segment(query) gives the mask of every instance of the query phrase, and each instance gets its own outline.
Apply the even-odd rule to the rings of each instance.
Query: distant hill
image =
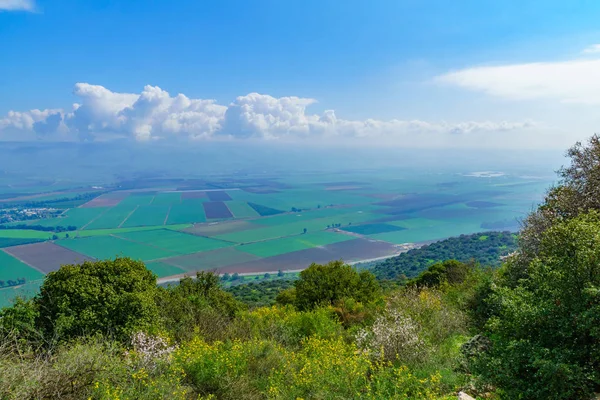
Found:
[[[466,262],[472,259],[484,266],[500,266],[500,257],[517,250],[516,235],[510,232],[486,232],[454,237],[427,245],[404,253],[376,264],[370,269],[378,279],[395,279],[401,275],[409,277],[415,277],[433,263],[450,259]]]

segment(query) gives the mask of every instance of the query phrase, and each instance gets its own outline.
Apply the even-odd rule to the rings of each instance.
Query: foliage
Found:
[[[433,264],[447,260],[457,260],[464,263],[472,261],[487,266],[499,266],[501,262],[501,257],[516,251],[517,245],[515,235],[509,232],[487,232],[483,234],[461,235],[424,246],[385,260],[374,266],[371,270],[376,277],[381,280],[388,279],[397,279],[403,275],[410,277],[414,277]]]
[[[564,222],[556,224],[544,232],[536,258],[529,264],[527,277],[520,280],[516,286],[506,285],[498,287],[493,295],[499,308],[488,324],[488,334],[492,342],[492,351],[480,358],[476,366],[479,373],[487,380],[500,387],[508,398],[547,399],[578,399],[589,398],[600,385],[600,268],[598,262],[600,258],[600,215],[594,211]]]
[[[470,270],[473,266],[454,260],[447,260],[442,262],[434,264],[429,267],[416,278],[408,282],[409,285],[413,285],[419,287],[439,287],[442,283],[456,284],[464,282]]]
[[[156,327],[159,313],[155,300],[159,289],[156,285],[156,276],[144,267],[144,263],[126,258],[117,258],[113,260],[91,262],[87,261],[79,265],[67,265],[49,274],[40,289],[39,295],[33,301],[39,313],[36,324],[47,338],[62,340],[99,333],[123,340],[135,331]]]
[[[295,305],[301,310],[309,310],[321,305],[330,305],[345,298],[351,298],[362,303],[366,303],[379,300],[381,293],[381,289],[374,276],[368,271],[357,272],[354,268],[339,261],[333,261],[325,265],[312,264],[300,273],[300,279],[295,282]]]
[[[288,279],[277,279],[279,280],[265,281],[254,283],[255,282],[233,286],[225,290],[230,293],[238,300],[252,307],[257,307],[270,306],[274,304],[281,291],[294,287],[293,281]]]

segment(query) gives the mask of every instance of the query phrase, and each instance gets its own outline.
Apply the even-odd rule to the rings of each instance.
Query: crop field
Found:
[[[179,267],[163,262],[158,261],[156,262],[150,262],[146,263],[146,267],[154,273],[160,278],[170,276],[183,274],[187,272],[187,271]]]
[[[124,227],[151,226],[162,225],[166,222],[167,216],[170,210],[170,206],[166,205],[142,205],[137,207],[129,217],[123,222],[121,226]]]
[[[249,206],[247,202],[239,201],[227,201],[226,205],[233,215],[234,218],[250,218],[259,216],[258,212],[253,208]]]
[[[232,200],[232,199],[228,193],[224,191],[207,191],[206,194],[210,200],[215,202],[218,201],[227,201]]]
[[[87,260],[90,261],[94,259],[83,255],[50,242],[43,242],[41,243],[29,244],[11,247],[4,249],[5,252],[24,262],[42,272],[46,274],[59,269],[61,265],[74,264],[78,264]]]
[[[109,209],[98,217],[86,225],[84,229],[107,229],[116,228],[120,227],[124,220],[130,216],[136,209],[138,207],[132,206],[122,206],[120,205]]]
[[[213,270],[232,265],[256,260],[260,259],[257,256],[241,251],[234,247],[225,248],[209,251],[201,252],[165,259],[162,262],[182,268],[189,272],[208,270]]]
[[[170,257],[176,255],[176,253],[166,250],[143,244],[130,241],[112,236],[95,236],[93,237],[59,240],[56,244],[84,255],[98,259],[111,259],[117,256],[126,256],[144,261],[152,260]]]
[[[383,223],[374,223],[372,224],[366,224],[351,226],[349,226],[342,228],[345,231],[359,234],[364,235],[370,235],[398,231],[406,229],[400,226]]]
[[[168,216],[167,224],[196,223],[198,223],[206,221],[206,216],[202,204],[204,199],[185,199],[179,204],[175,204],[171,205]]]
[[[393,255],[398,251],[398,244],[428,242],[458,235],[493,230],[518,230],[518,218],[523,217],[542,196],[549,182],[512,175],[481,179],[474,174],[423,173],[383,170],[316,173],[296,173],[278,177],[269,173],[180,179],[160,178],[151,183],[141,182],[108,192],[86,202],[68,201],[56,208],[67,208],[58,218],[9,222],[6,229],[0,229],[0,280],[21,278],[36,279],[64,264],[90,259],[112,258],[121,255],[143,260],[160,277],[178,276],[200,270],[218,270],[222,272],[260,272],[301,269],[313,262],[325,262],[335,259],[357,261]],[[0,187],[0,200],[20,196],[24,199],[62,198],[63,194],[86,193],[84,182],[75,188],[33,180],[21,186]],[[75,231],[57,232],[35,230],[36,225],[47,227],[77,227]],[[16,223],[28,225],[33,229],[11,229]],[[16,289],[7,292],[0,288],[0,303],[5,293],[16,293]]]
[[[232,218],[233,216],[231,212],[227,207],[226,203],[219,201],[212,201],[210,202],[203,202],[202,204],[204,208],[205,214],[207,219],[213,219]]]
[[[44,275],[39,271],[31,267],[9,254],[1,250],[0,251],[0,276],[2,281],[15,280],[24,278],[28,281],[39,279],[43,278]]]
[[[333,232],[325,231],[312,233],[260,242],[257,242],[246,245],[239,246],[238,249],[245,252],[261,257],[269,257],[301,250],[322,246],[353,239],[356,239],[351,236]]]
[[[178,254],[185,254],[212,250],[233,245],[227,242],[193,235],[181,232],[173,231],[165,229],[158,230],[153,230],[132,232],[119,234],[118,237],[124,239],[162,249]]]

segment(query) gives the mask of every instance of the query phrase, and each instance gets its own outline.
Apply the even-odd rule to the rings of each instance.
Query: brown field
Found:
[[[197,253],[181,256],[168,258],[160,261],[162,262],[179,267],[187,271],[192,272],[206,270],[214,270],[231,265],[243,263],[258,260],[259,257],[237,250],[231,247],[210,251]]]
[[[207,219],[211,219],[232,218],[233,216],[231,212],[223,201],[211,201],[202,203],[205,213]]]
[[[72,264],[77,264],[87,260],[93,260],[93,258],[88,257],[65,248],[49,242],[38,243],[15,246],[2,249],[8,253],[19,259],[25,263],[47,274],[48,273],[59,269],[61,265]]]
[[[312,263],[326,263],[333,260],[341,259],[347,262],[356,261],[394,255],[398,253],[398,249],[393,245],[383,242],[364,239],[355,239],[316,248],[307,249],[252,261],[222,267],[218,269],[218,273],[237,273],[264,272],[282,270],[295,270],[307,268]]]
[[[182,192],[182,200],[189,199],[195,199],[202,198],[206,198],[207,196],[206,192],[200,191],[191,191],[187,192]]]
[[[210,200],[215,202],[226,201],[232,200],[232,199],[227,192],[223,191],[210,191],[206,192],[207,195]]]
[[[108,193],[95,198],[80,206],[82,208],[110,207],[116,206],[125,198],[129,196],[129,193],[123,192],[111,192],[113,193]]]
[[[226,221],[215,223],[208,223],[197,224],[182,231],[192,234],[202,236],[213,236],[230,233],[259,228],[264,227],[257,224],[253,224],[247,221],[234,220],[232,221]]]

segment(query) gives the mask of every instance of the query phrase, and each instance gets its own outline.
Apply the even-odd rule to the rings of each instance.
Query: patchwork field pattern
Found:
[[[204,208],[205,214],[207,219],[215,219],[232,218],[233,216],[231,212],[225,203],[220,201],[213,201],[209,202],[203,202],[202,204]]]
[[[137,206],[124,206],[120,205],[115,207],[114,207],[107,210],[87,225],[86,225],[84,229],[104,229],[119,228],[123,221],[127,218],[136,210]]]
[[[15,280],[15,281],[24,277],[27,281],[39,279],[43,278],[43,273],[31,267],[9,254],[1,250],[0,251],[0,276],[2,281]]]
[[[400,226],[382,223],[376,223],[374,224],[364,224],[352,226],[347,226],[341,229],[345,231],[355,233],[362,235],[370,235],[398,231],[406,229]]]
[[[258,260],[257,256],[241,251],[234,247],[228,247],[212,251],[200,252],[182,256],[170,258],[162,260],[163,263],[167,263],[184,269],[188,272],[207,270],[213,270],[227,266],[251,261]]]
[[[223,241],[202,237],[180,232],[163,229],[157,230],[141,231],[118,234],[118,237],[135,242],[140,243],[162,249],[178,254],[185,254],[212,250],[233,245]]]
[[[253,243],[246,245],[239,246],[238,249],[245,252],[261,257],[269,257],[292,252],[331,244],[354,239],[352,236],[326,231],[306,234],[260,242]]]
[[[50,242],[44,242],[42,243],[28,244],[4,249],[5,252],[46,274],[59,269],[61,265],[76,264],[93,260],[93,258],[83,255],[63,247],[54,244]]]
[[[85,255],[98,259],[112,259],[118,256],[126,256],[144,261],[152,260],[171,257],[177,253],[155,247],[118,238],[114,236],[94,236],[94,237],[60,240],[55,243],[59,245]]]
[[[142,205],[137,207],[121,225],[123,227],[150,226],[163,225],[165,222],[171,206],[167,205]]]
[[[168,216],[167,224],[196,223],[198,223],[206,221],[206,217],[202,203],[204,202],[199,199],[185,199],[179,204],[175,204],[171,205]]]
[[[232,200],[232,199],[228,193],[224,191],[207,191],[206,194],[210,200],[214,202],[219,201],[227,201]]]

